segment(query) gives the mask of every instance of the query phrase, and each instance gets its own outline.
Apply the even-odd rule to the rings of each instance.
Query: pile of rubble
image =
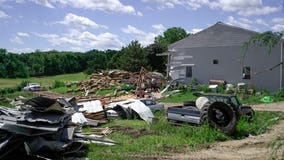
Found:
[[[126,81],[131,78],[131,73],[123,71],[114,71],[110,72],[104,71],[102,72],[97,74],[93,74],[91,75],[89,80],[83,81],[78,82],[77,84],[78,88],[74,90],[69,90],[69,92],[73,92],[73,91],[77,92],[80,91],[84,91],[89,90],[89,93],[96,93],[98,90],[103,89],[110,89],[116,86],[121,83],[125,82]]]
[[[64,98],[52,99],[40,96],[31,99],[25,100],[24,105],[20,102],[21,107],[17,109],[13,108],[0,107],[0,159],[58,159],[80,157],[84,156],[87,148],[85,144],[92,143],[102,143],[108,145],[114,145],[115,142],[102,136],[96,135],[86,135],[82,133],[82,126],[87,125],[96,126],[98,122],[85,118],[78,110],[79,108],[74,97],[68,99]]]
[[[141,72],[132,72],[134,73],[123,71],[118,70],[110,71],[104,71],[100,73],[91,75],[89,80],[77,82],[76,85],[77,83],[78,88],[74,90],[71,89],[67,92],[88,92],[88,94],[95,94],[98,90],[105,89],[113,89],[122,84],[131,85],[136,87],[136,90],[143,90],[158,91],[162,85],[166,83],[166,79],[165,78],[161,73],[155,72],[149,72],[144,68],[142,67],[140,71]],[[70,86],[72,84],[70,84],[66,86]]]

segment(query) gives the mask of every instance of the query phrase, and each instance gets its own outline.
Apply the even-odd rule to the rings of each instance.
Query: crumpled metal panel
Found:
[[[61,98],[56,100],[45,97],[36,97],[27,101],[26,104],[31,105],[31,107],[25,107],[25,111],[19,111],[15,109],[5,108],[0,108],[0,159],[42,159],[46,160],[53,159],[61,159],[80,156],[84,156],[86,152],[86,148],[85,143],[91,143],[114,144],[113,140],[105,139],[104,137],[84,136],[83,137],[81,128],[87,121],[83,114],[75,111],[78,107],[75,98],[67,99]],[[83,123],[71,123],[73,113],[80,114]],[[99,123],[89,120],[89,124],[95,126]]]

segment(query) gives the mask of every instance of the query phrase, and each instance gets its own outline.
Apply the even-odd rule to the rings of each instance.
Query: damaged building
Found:
[[[168,55],[168,66],[167,73],[174,79],[182,79],[186,84],[194,77],[200,84],[209,84],[209,80],[222,80],[228,83],[236,84],[241,83],[249,85],[261,90],[276,91],[283,87],[283,60],[283,40],[271,50],[269,55],[267,47],[263,47],[253,46],[249,47],[244,57],[243,56],[244,54],[242,49],[242,45],[253,36],[256,32],[218,22],[212,26],[170,45],[167,52],[162,55]]]

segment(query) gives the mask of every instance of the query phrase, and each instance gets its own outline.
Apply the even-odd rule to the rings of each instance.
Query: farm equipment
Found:
[[[245,106],[241,105],[239,101],[235,95],[217,94],[207,94],[195,93],[195,95],[199,97],[194,101],[188,101],[184,102],[183,106],[179,106],[169,107],[167,110],[167,117],[168,121],[173,122],[186,122],[192,124],[196,124],[200,125],[208,121],[209,125],[222,131],[228,134],[233,134],[235,131],[236,125],[241,116],[246,115],[248,120],[251,120],[254,114],[253,109],[249,106]]]

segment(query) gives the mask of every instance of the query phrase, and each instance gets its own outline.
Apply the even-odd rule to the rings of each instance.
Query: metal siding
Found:
[[[242,77],[241,50],[241,46],[228,46],[226,47],[214,47],[186,48],[180,49],[176,52],[180,52],[187,53],[195,58],[181,60],[180,62],[184,64],[195,64],[193,67],[193,77],[197,79],[200,83],[207,84],[210,79],[221,79],[225,80],[229,83],[235,83],[242,82],[246,83],[250,85],[254,85],[260,89],[265,89],[271,91],[275,91],[279,89],[279,67],[271,71],[267,71],[259,74],[254,75],[252,74],[269,68],[279,63],[280,61],[280,46],[273,49],[271,54],[268,54],[266,48],[259,48],[249,49],[247,53],[244,61],[244,65],[251,67],[251,80],[243,80]],[[217,64],[213,64],[213,59],[216,59],[220,62]],[[182,73],[182,70],[177,71]]]

